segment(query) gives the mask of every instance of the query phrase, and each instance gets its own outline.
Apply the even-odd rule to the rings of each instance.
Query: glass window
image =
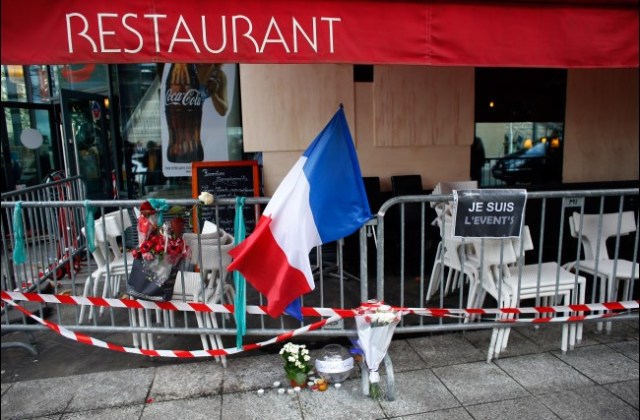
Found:
[[[1,78],[2,86],[1,92],[2,101],[14,101],[27,102],[27,88],[24,75],[24,66],[16,65],[3,65]]]
[[[123,175],[132,198],[150,197],[177,198],[192,197],[190,170],[192,161],[211,161],[240,160],[244,158],[242,136],[238,68],[236,64],[200,64],[151,64],[117,65],[117,75],[119,87],[121,126],[124,151]]]
[[[475,120],[475,136],[482,145],[484,154],[482,161],[474,167],[474,154],[472,154],[472,178],[478,179],[481,186],[519,185],[529,185],[551,183],[560,183],[562,179],[562,159],[567,70],[557,69],[479,68],[476,73]]]
[[[9,153],[11,162],[11,181],[8,186],[15,187],[33,186],[42,183],[46,176],[57,169],[54,146],[52,144],[52,135],[49,122],[49,109],[42,109],[11,107],[3,107],[6,126],[8,143],[2,147],[3,153]],[[26,141],[23,135],[26,129],[35,129],[41,137],[41,143],[36,144]]]

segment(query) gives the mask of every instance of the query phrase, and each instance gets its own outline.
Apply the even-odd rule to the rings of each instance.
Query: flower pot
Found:
[[[297,387],[303,388],[307,386],[308,376],[306,373],[298,372],[290,372],[292,373],[287,373],[287,377],[291,383],[289,384],[293,387],[299,386]]]

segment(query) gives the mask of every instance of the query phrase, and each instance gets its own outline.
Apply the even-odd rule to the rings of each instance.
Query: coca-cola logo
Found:
[[[170,89],[167,90],[165,96],[165,103],[168,105],[178,105],[198,107],[202,105],[202,98],[200,92],[196,89],[192,88],[185,92],[179,91],[174,91]]]

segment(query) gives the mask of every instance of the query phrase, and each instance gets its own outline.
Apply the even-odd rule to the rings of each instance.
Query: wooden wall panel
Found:
[[[473,139],[474,107],[474,68],[411,66],[375,66],[374,78],[375,145],[381,147],[408,146],[441,146],[470,145]]]
[[[354,105],[353,66],[328,64],[293,65],[273,64],[266,65],[240,64],[240,71],[244,148],[245,152],[262,151],[267,152],[280,151],[304,150],[316,136],[337,110],[340,103],[344,105],[348,122],[353,126]]]
[[[638,69],[575,69],[568,72],[564,146],[563,182],[589,182],[635,180],[639,179],[639,144],[640,140],[638,120],[639,110],[639,82]]]
[[[391,189],[390,177],[396,175],[421,174],[424,189],[432,189],[438,182],[469,180],[469,145],[459,146],[441,146],[375,147],[374,142],[374,121],[373,83],[355,83],[355,125],[348,122],[353,135],[363,176],[380,176],[383,192]],[[263,176],[266,195],[270,196],[299,157],[301,152],[271,152],[263,153]],[[473,131],[473,120],[463,129]]]

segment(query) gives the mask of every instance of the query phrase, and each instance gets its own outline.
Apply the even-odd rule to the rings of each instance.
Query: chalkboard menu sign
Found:
[[[250,197],[259,197],[260,191],[258,161],[225,161],[223,162],[192,162],[192,192],[193,198],[197,198],[202,192],[208,192],[216,198],[234,198],[239,196]],[[202,219],[216,223],[222,229],[234,235],[235,205],[229,206],[211,206],[202,206]],[[255,206],[244,206],[244,214],[247,234],[253,231],[256,221],[256,213]],[[202,220],[198,220],[198,226],[202,226]],[[216,207],[218,211],[218,219],[216,219]]]

